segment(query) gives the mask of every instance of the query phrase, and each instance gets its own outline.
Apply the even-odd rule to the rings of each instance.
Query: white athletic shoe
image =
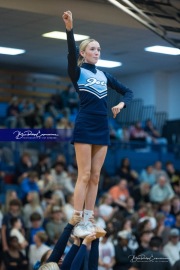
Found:
[[[83,222],[85,221],[82,221],[80,222],[75,226],[73,231],[73,235],[78,237],[80,238],[84,238],[88,235],[94,232],[95,232],[95,227],[91,222],[85,223]]]

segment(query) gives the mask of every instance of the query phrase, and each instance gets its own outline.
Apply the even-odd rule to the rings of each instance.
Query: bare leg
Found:
[[[76,157],[78,169],[78,176],[75,188],[74,195],[74,209],[78,211],[82,211],[84,206],[85,199],[86,193],[87,188],[90,177],[91,165],[91,157],[92,145],[79,143],[75,143],[74,145],[75,147]]]
[[[92,150],[91,165],[91,169],[90,180],[87,188],[87,192],[85,202],[85,209],[90,210],[94,210],[95,203],[97,194],[99,180],[100,176],[100,172],[104,162],[107,151],[107,146],[93,145],[92,146]]]

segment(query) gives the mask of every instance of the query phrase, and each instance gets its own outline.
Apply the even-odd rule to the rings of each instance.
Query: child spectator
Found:
[[[37,232],[42,231],[44,232],[45,231],[43,227],[42,226],[42,218],[40,214],[35,212],[36,213],[32,213],[30,217],[31,226],[27,232],[29,243],[32,244],[34,243],[34,236]]]
[[[34,264],[41,259],[42,255],[50,249],[50,247],[45,244],[47,242],[48,238],[47,234],[45,232],[39,231],[41,232],[37,232],[34,236],[34,243],[36,244],[31,244],[29,248],[29,261],[32,268],[33,268]]]

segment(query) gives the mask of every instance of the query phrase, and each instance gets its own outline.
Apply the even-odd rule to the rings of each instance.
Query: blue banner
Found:
[[[24,129],[20,129],[16,128],[18,129],[0,129],[0,141],[32,141],[56,141],[63,142],[70,141],[72,136],[72,129],[28,129],[30,128]]]

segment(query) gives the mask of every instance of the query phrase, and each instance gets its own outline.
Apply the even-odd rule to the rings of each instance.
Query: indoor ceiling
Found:
[[[170,43],[121,10],[104,0],[13,0],[0,0],[0,47],[7,47],[25,49],[26,53],[21,55],[15,56],[0,55],[1,70],[7,68],[34,71],[40,73],[48,73],[62,75],[67,75],[66,69],[67,65],[67,50],[66,41],[61,40],[44,38],[41,34],[52,31],[64,31],[65,29],[62,19],[63,10],[72,10],[74,21],[74,32],[80,34],[84,34],[96,39],[100,42],[102,49],[101,59],[120,61],[123,65],[119,67],[105,70],[117,76],[149,71],[165,71],[169,72],[180,71],[180,57],[147,52],[143,51],[145,47],[155,45],[172,46]],[[159,17],[159,24],[166,24],[166,27],[175,27],[174,39],[180,43],[180,31],[179,13],[177,13],[177,20],[174,25],[173,19],[166,17],[166,22],[161,22],[163,16]],[[145,5],[154,2],[147,0],[135,0],[130,2],[145,6]],[[176,8],[180,10],[180,0],[172,0],[171,2]],[[167,0],[158,0],[162,4],[166,4]]]

